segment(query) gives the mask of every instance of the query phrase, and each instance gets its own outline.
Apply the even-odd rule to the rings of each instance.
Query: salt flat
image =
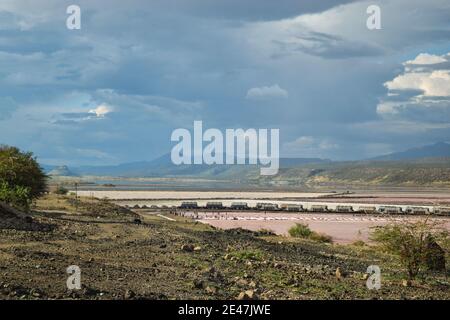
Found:
[[[209,199],[229,199],[233,198],[240,199],[272,199],[295,198],[311,198],[333,194],[331,193],[323,193],[287,192],[270,191],[264,192],[260,191],[256,192],[249,192],[245,191],[241,192],[231,191],[127,191],[105,190],[80,190],[77,195],[84,196],[92,196],[98,198],[106,198],[114,200],[139,199]]]

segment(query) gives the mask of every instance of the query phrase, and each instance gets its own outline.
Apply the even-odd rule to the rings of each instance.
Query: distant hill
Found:
[[[441,158],[450,157],[450,144],[445,142],[440,142],[435,144],[414,148],[412,148],[405,151],[393,153],[376,157],[370,160],[410,160],[414,159],[435,158]]]
[[[60,166],[53,168],[50,172],[49,170],[48,175],[53,176],[74,176],[78,175],[76,174],[69,169],[66,165],[62,165],[64,166]]]
[[[170,154],[166,154],[154,160],[128,163],[111,166],[85,166],[69,168],[65,165],[51,169],[49,174],[56,176],[103,176],[132,178],[147,177],[163,178],[167,177],[237,181],[243,184],[269,186],[281,185],[286,186],[305,186],[309,187],[326,186],[332,187],[339,186],[361,186],[366,185],[381,186],[385,185],[394,186],[450,186],[450,144],[442,142],[435,144],[378,157],[370,160],[354,161],[333,161],[316,158],[281,158],[279,173],[274,176],[261,176],[259,165],[175,165],[171,162]]]
[[[166,154],[151,161],[146,161],[126,163],[110,166],[86,166],[74,167],[70,169],[66,166],[55,167],[43,166],[50,175],[61,176],[65,174],[72,175],[87,176],[85,175],[100,176],[131,177],[154,177],[177,176],[211,177],[222,178],[231,178],[252,175],[257,172],[259,167],[255,165],[174,165],[171,160],[170,154]],[[290,168],[313,163],[327,163],[331,161],[317,158],[280,158],[280,168]]]

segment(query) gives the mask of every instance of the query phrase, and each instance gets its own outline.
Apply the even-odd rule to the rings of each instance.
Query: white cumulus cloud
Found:
[[[105,116],[107,114],[113,111],[112,107],[109,106],[104,104],[102,104],[93,109],[89,110],[89,113],[95,114],[97,116],[95,117],[101,118]]]
[[[256,87],[249,89],[246,96],[247,99],[261,100],[265,99],[282,98],[288,98],[288,91],[282,88],[277,84],[270,86]]]

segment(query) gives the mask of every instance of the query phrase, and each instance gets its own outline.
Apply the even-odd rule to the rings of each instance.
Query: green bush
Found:
[[[58,186],[54,192],[55,194],[62,195],[67,195],[69,191],[68,189],[63,186]]]
[[[320,242],[331,243],[332,241],[332,237],[328,235],[316,232],[311,230],[307,224],[300,223],[296,223],[296,225],[292,227],[288,230],[289,235],[293,237],[299,238],[308,239]]]
[[[300,223],[296,223],[296,225],[292,227],[288,230],[289,235],[293,237],[304,238],[309,238],[313,232],[309,227],[307,224]]]
[[[357,240],[353,242],[352,245],[356,246],[361,247],[365,246],[367,244],[362,240]]]
[[[33,199],[39,197],[42,193],[46,191],[46,182],[47,176],[45,175],[31,152],[21,152],[18,148],[7,146],[0,146],[0,200],[18,208],[28,210],[29,206]]]
[[[5,181],[0,184],[0,201],[1,201],[19,208],[25,211],[28,211],[31,203],[30,191],[29,188],[18,186],[10,187]]]
[[[410,280],[414,279],[421,271],[427,268],[427,261],[434,252],[430,245],[430,241],[443,244],[444,248],[449,239],[447,230],[438,222],[432,222],[427,219],[410,222],[408,221],[375,227],[371,235],[371,239],[377,243],[382,250],[395,255],[399,257],[401,263],[407,271]]]

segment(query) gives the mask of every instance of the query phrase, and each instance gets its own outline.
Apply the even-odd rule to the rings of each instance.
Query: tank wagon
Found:
[[[403,212],[401,207],[393,206],[382,206],[377,210],[381,213],[388,214],[399,214]]]
[[[422,207],[407,207],[405,211],[405,212],[409,214],[422,215],[429,214],[430,212],[428,208]]]
[[[222,203],[223,202],[207,202],[206,207],[208,209],[223,209],[224,207]]]
[[[279,208],[277,204],[269,203],[257,203],[256,208],[260,210],[271,211],[279,210]]]
[[[368,214],[373,213],[377,213],[377,210],[375,206],[360,206],[358,210],[360,212]]]
[[[281,210],[292,212],[299,212],[303,211],[303,207],[302,205],[292,204],[282,204],[281,206]]]
[[[181,209],[197,209],[199,208],[197,202],[191,201],[185,201],[187,202],[182,202],[182,204],[180,206]]]
[[[312,205],[310,209],[310,211],[315,212],[328,212],[329,210],[328,211],[328,206],[326,205]]]
[[[433,211],[434,214],[439,215],[450,215],[450,207],[435,207]]]
[[[348,212],[352,212],[354,211],[352,206],[346,205],[337,205],[335,211],[338,212],[346,213]]]
[[[245,202],[233,202],[230,207],[230,209],[235,210],[248,210],[249,208],[248,204]]]

